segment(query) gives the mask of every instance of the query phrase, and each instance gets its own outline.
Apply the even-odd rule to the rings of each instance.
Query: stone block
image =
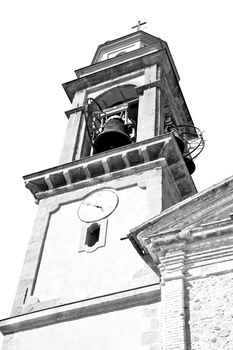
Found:
[[[149,156],[150,161],[152,161],[158,159],[160,155],[160,153],[164,145],[164,142],[158,142],[160,143],[155,143],[150,146],[147,147],[147,151]]]
[[[158,310],[157,308],[153,308],[149,306],[148,307],[144,307],[143,311],[143,315],[146,317],[152,317],[159,316]]]
[[[151,331],[147,331],[149,332],[144,332],[142,335],[142,345],[147,345],[155,343],[160,341],[160,334],[159,332]]]
[[[75,183],[86,179],[86,176],[84,171],[82,167],[77,167],[72,169],[71,170],[70,168],[69,173],[72,183]]]
[[[133,166],[143,163],[143,160],[141,156],[140,155],[138,150],[135,150],[127,152],[127,158],[129,162],[130,165]]]
[[[123,169],[127,168],[126,167],[126,165],[121,155],[117,156],[111,157],[108,159],[108,163],[110,170],[111,171],[115,171]]]
[[[66,180],[63,173],[61,171],[60,173],[52,174],[50,175],[50,179],[55,189],[56,188],[61,187],[66,185]]]
[[[106,173],[105,172],[105,171],[101,161],[93,163],[92,163],[87,166],[90,173],[91,177],[95,177],[100,176]]]
[[[48,187],[47,183],[46,183],[44,178],[42,177],[43,178],[38,178],[33,180],[33,182],[27,182],[26,187],[28,187],[30,189],[29,187],[30,185],[36,188],[36,192],[45,191],[49,190],[48,189]]]
[[[159,330],[160,328],[160,320],[158,319],[152,319],[151,322],[151,330]]]
[[[172,149],[168,154],[166,158],[168,165],[170,165],[176,163],[180,160],[178,153],[175,149]]]
[[[186,173],[185,172],[182,164],[179,163],[181,162],[177,162],[177,163],[172,164],[170,167],[172,174],[175,180],[176,181],[185,177],[186,175]]]
[[[161,350],[161,345],[159,344],[150,344],[150,348],[148,349],[153,350]]]

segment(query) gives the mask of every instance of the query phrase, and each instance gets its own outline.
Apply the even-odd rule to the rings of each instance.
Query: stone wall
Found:
[[[191,331],[190,338],[191,343],[188,347],[189,350],[209,350],[220,349],[231,350],[233,342],[233,272],[221,275],[211,276],[189,282],[188,291],[189,291],[187,304],[190,313],[189,318],[189,326]]]

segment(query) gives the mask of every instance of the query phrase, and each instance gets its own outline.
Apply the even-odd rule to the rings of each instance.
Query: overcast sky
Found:
[[[1,155],[1,216],[0,271],[1,284],[0,293],[0,319],[9,315],[37,207],[30,192],[25,187],[21,176],[57,165],[67,121],[64,111],[70,109],[70,103],[60,84],[75,79],[74,70],[90,64],[98,44],[131,33],[131,28],[139,20],[148,22],[144,30],[167,41],[181,78],[180,84],[195,125],[203,131],[207,140],[205,149],[196,161],[196,171],[193,177],[199,191],[233,174],[232,152],[233,138],[232,132],[233,118],[232,102],[233,98],[233,53],[232,42],[233,26],[231,0],[175,0],[115,1],[33,0],[5,0],[0,4],[1,59],[0,69],[1,101],[1,135],[0,139]]]

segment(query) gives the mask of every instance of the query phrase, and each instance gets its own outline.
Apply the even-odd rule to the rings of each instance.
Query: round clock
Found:
[[[91,222],[98,221],[107,217],[114,211],[118,204],[119,199],[115,191],[108,189],[103,189],[92,193],[85,198],[80,205],[78,212],[78,216],[82,221],[87,222]]]

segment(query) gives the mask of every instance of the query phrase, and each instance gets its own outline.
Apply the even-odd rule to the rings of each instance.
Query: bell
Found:
[[[182,154],[183,154],[185,147],[184,141],[182,139],[179,135],[177,131],[175,130],[173,130],[173,132],[175,139]]]
[[[125,129],[125,126],[123,120],[118,116],[113,116],[108,119],[104,125],[104,129],[103,130],[96,138],[93,145],[96,153],[104,152],[105,151],[123,146],[131,143],[130,138]]]
[[[183,157],[186,165],[191,176],[191,174],[193,174],[196,168],[194,161],[190,158],[188,157]]]

